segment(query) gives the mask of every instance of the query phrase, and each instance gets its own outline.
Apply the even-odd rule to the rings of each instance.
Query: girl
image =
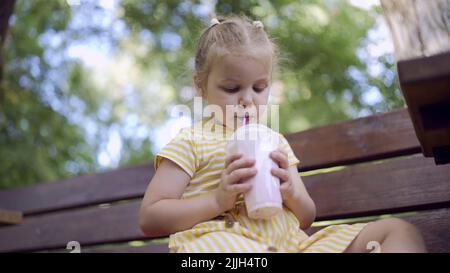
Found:
[[[210,105],[217,105],[225,114],[232,108],[235,114],[206,119],[180,131],[178,135],[156,155],[155,162],[156,171],[143,199],[140,212],[140,227],[146,235],[154,237],[170,235],[169,252],[368,252],[367,245],[372,241],[378,243],[382,252],[426,252],[422,237],[414,226],[400,219],[386,219],[373,222],[348,225],[332,225],[310,236],[304,232],[314,221],[316,212],[315,205],[298,174],[296,166],[299,162],[285,138],[280,135],[282,146],[271,153],[271,158],[280,166],[271,170],[273,175],[279,177],[281,184],[280,189],[283,202],[283,212],[267,220],[254,220],[247,216],[243,195],[252,187],[245,179],[255,175],[254,159],[244,157],[240,154],[232,154],[226,157],[224,150],[227,138],[246,117],[258,123],[261,106],[267,105],[272,72],[277,60],[277,49],[259,21],[255,22],[244,16],[232,15],[226,18],[213,19],[211,26],[204,31],[199,40],[195,61],[194,83],[199,95]]]

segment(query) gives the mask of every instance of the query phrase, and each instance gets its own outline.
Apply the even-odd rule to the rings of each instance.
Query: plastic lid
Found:
[[[244,125],[238,128],[234,133],[233,138],[242,139],[249,139],[247,138],[251,137],[255,138],[250,140],[253,140],[256,138],[265,138],[273,136],[271,135],[277,136],[277,135],[273,130],[262,124],[256,123],[249,123],[251,124]]]
[[[271,143],[272,145],[279,144],[280,139],[279,134],[274,131],[268,127],[262,124],[254,123],[244,125],[238,128],[233,134],[232,138],[236,140],[257,140],[263,143]]]

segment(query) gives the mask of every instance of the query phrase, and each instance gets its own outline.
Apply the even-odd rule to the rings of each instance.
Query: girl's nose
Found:
[[[240,97],[240,106],[244,108],[248,108],[248,107],[252,106],[253,102],[252,97],[250,92],[245,92],[242,95],[241,99]]]
[[[251,101],[243,100],[241,100],[240,105],[240,106],[244,108],[244,109],[249,108],[251,107],[252,103]]]

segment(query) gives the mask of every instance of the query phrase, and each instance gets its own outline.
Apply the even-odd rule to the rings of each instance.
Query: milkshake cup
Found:
[[[282,211],[282,200],[280,190],[280,179],[272,174],[271,169],[278,166],[269,156],[271,152],[277,149],[280,140],[278,135],[269,128],[261,124],[257,124],[253,123],[244,125],[237,129],[232,138],[227,144],[226,151],[227,154],[240,153],[249,158],[255,159],[255,168],[258,170],[256,175],[248,179],[252,185],[251,189],[245,193],[244,197],[248,216],[253,219],[268,219]]]

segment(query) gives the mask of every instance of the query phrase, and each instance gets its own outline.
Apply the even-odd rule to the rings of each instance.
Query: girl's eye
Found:
[[[225,87],[221,88],[225,91],[229,93],[235,93],[239,91],[239,87],[229,88]]]
[[[235,93],[239,91],[240,89],[239,85],[238,87],[222,87],[223,90],[228,93]],[[266,86],[259,86],[257,87],[253,87],[253,90],[258,93],[262,92],[263,91],[268,87]]]
[[[254,91],[259,93],[260,92],[264,91],[266,88],[267,87],[254,87]]]

